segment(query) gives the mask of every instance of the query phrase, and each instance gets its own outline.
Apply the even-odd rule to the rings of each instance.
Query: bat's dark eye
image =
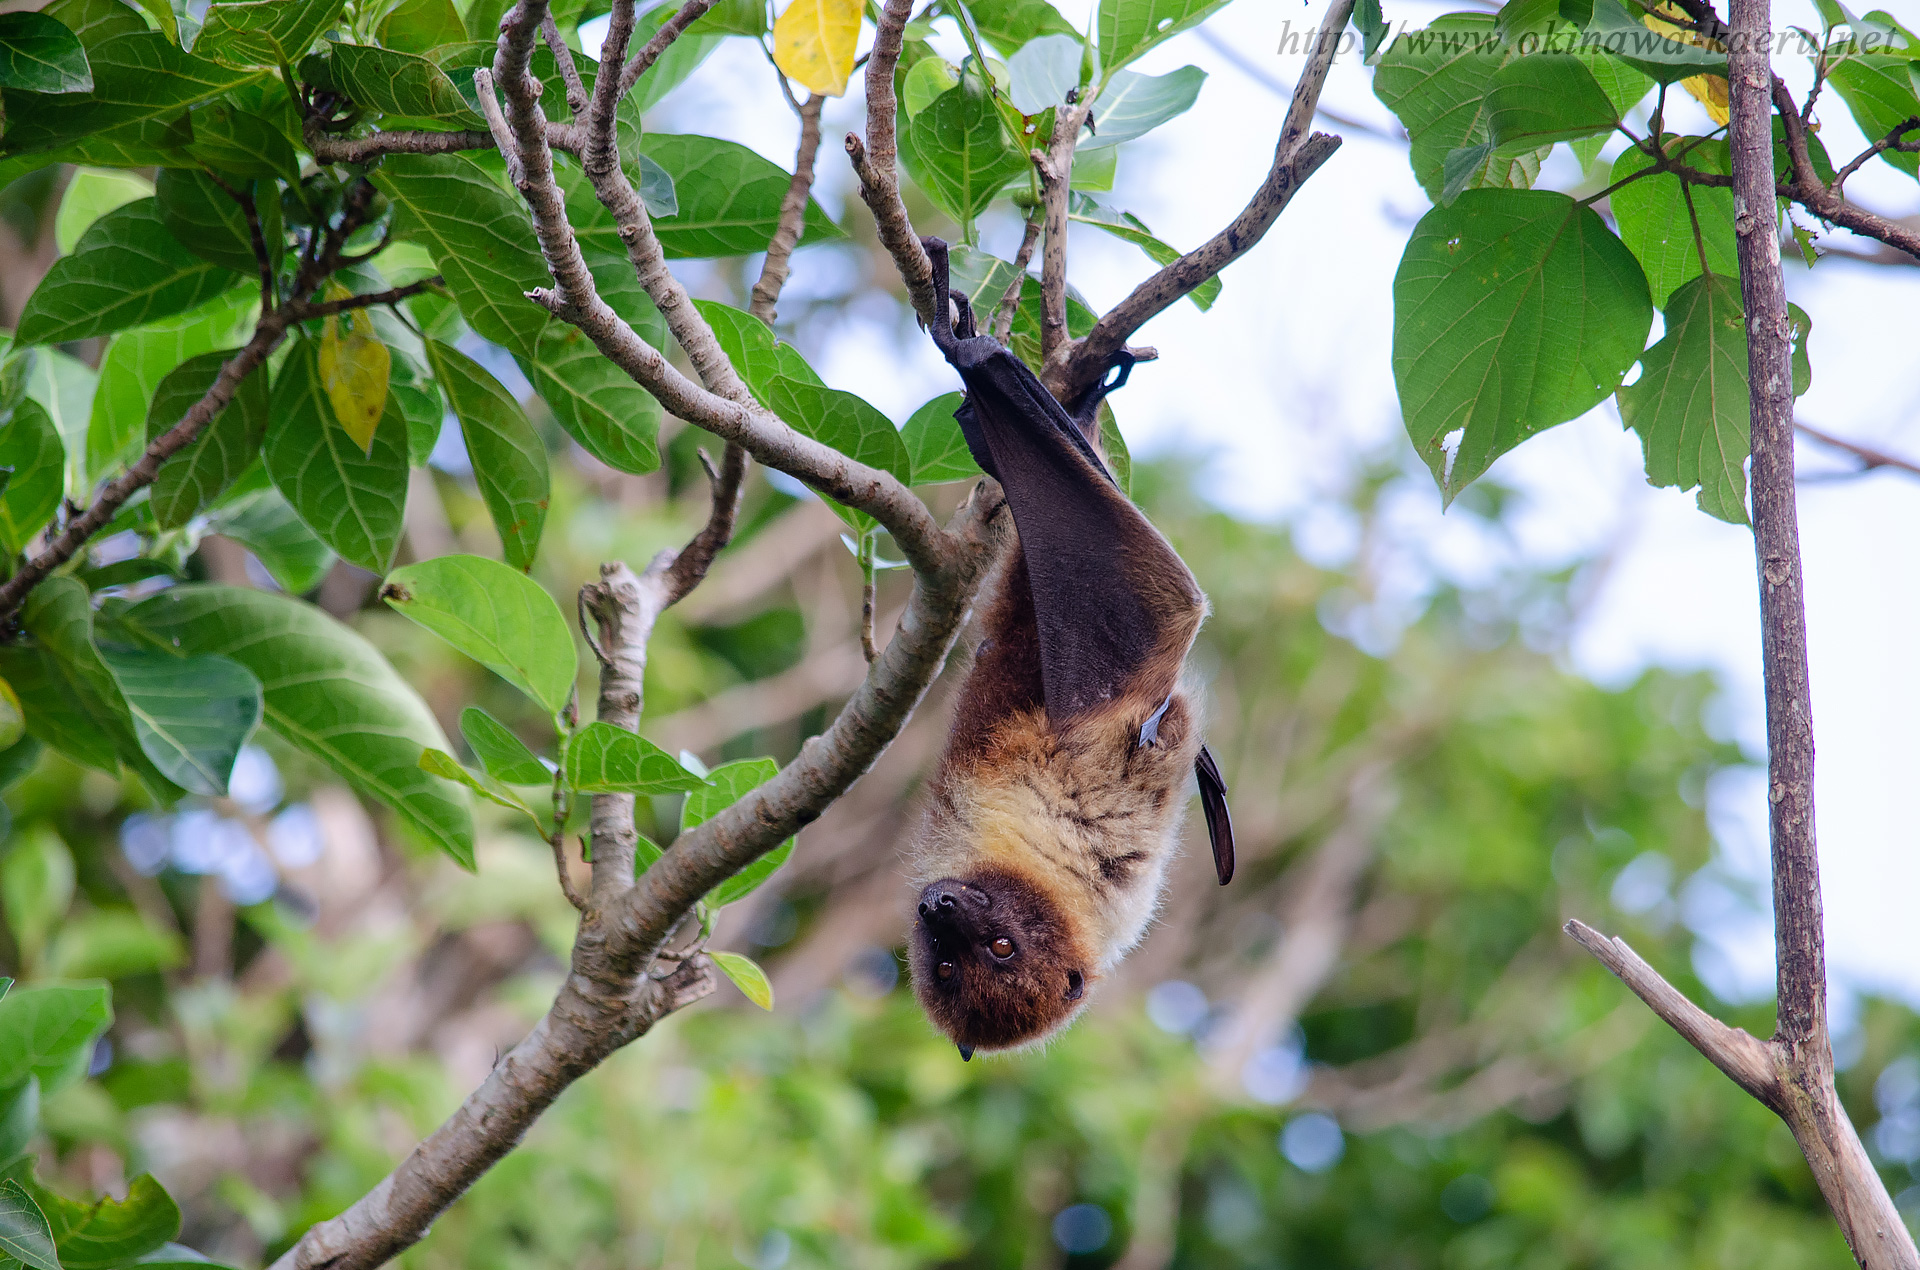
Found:
[[[950,979],[956,970],[953,962],[949,961],[940,961],[937,965],[935,971],[937,978],[943,981]]]
[[[1011,957],[1015,951],[1013,943],[1008,937],[1000,936],[991,941],[989,948],[994,957],[1001,960],[1005,960]]]

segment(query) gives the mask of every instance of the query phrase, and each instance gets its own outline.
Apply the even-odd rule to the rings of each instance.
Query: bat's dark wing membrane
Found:
[[[1226,797],[1227,787],[1216,761],[1207,748],[1202,744],[1196,763],[1196,774],[1219,884],[1223,886],[1231,882],[1235,869],[1235,852],[1232,826]]]
[[[1173,689],[1178,664],[1161,667],[1165,684],[1142,682],[1171,622],[1195,607],[1197,596],[1183,561],[1115,485],[1074,420],[1018,357],[989,337],[962,338],[936,320],[933,335],[966,384],[967,402],[956,415],[978,463],[1000,481],[1012,509],[1028,571],[1040,646],[1044,692],[1049,715],[1060,722],[1132,690],[1162,698]],[[944,281],[944,259],[936,260],[936,282]]]

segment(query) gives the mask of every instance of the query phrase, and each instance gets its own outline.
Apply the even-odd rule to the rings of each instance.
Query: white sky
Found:
[[[1182,302],[1141,332],[1163,358],[1137,372],[1118,407],[1131,449],[1206,454],[1206,488],[1220,503],[1249,516],[1293,521],[1305,550],[1331,563],[1351,549],[1351,529],[1328,504],[1364,455],[1408,456],[1390,372],[1392,279],[1408,232],[1428,207],[1398,144],[1349,133],[1345,145],[1304,188],[1267,239],[1228,271],[1220,299],[1207,315]],[[1836,982],[1893,991],[1920,1005],[1920,923],[1908,918],[1920,889],[1920,784],[1900,777],[1920,773],[1920,672],[1906,642],[1920,626],[1920,478],[1886,474],[1804,487],[1801,503],[1818,757],[1817,797],[1830,962]],[[1443,517],[1432,483],[1407,481],[1390,502],[1394,537],[1413,560],[1470,584],[1522,562],[1550,566],[1602,552],[1611,560],[1572,640],[1571,665],[1603,683],[1623,683],[1648,664],[1714,670],[1725,687],[1714,720],[1756,757],[1765,751],[1751,535],[1696,511],[1692,495],[1646,486],[1637,442],[1609,402],[1497,462],[1489,476],[1522,493],[1515,541],[1492,539],[1465,516]],[[1149,54],[1136,69],[1158,74],[1192,62],[1210,72],[1195,110],[1124,149],[1113,203],[1136,213],[1174,246],[1194,247],[1235,213],[1264,176],[1286,103],[1190,31]],[[1813,389],[1800,401],[1803,420],[1835,433],[1920,458],[1920,359],[1914,348],[1920,272],[1828,260],[1812,271],[1789,265],[1788,294],[1812,316]],[[951,384],[951,373],[894,309],[857,308],[829,336],[806,332],[806,350],[828,382],[860,392],[897,419]],[[790,167],[795,126],[761,55],[746,41],[729,41],[661,111],[654,127],[731,137]],[[1771,995],[1771,920],[1696,885],[1681,906],[1710,937],[1699,968],[1724,995]],[[1289,87],[1304,59],[1276,54],[1284,27],[1317,24],[1320,9],[1277,0],[1239,0],[1205,28]],[[1709,799],[1729,872],[1766,896],[1765,788],[1756,775],[1717,781]],[[1076,227],[1071,276],[1104,309],[1149,272],[1134,248]],[[828,104],[819,170],[822,201],[836,207],[852,181],[837,140],[862,120],[857,77],[850,97]],[[1357,58],[1339,61],[1322,100],[1336,113],[1394,127]],[[1920,212],[1920,186],[1878,161],[1849,181],[1853,199],[1892,215]],[[821,250],[800,254],[786,304],[850,289],[845,256]],[[1865,145],[1836,96],[1819,113],[1824,143],[1839,163]],[[1420,25],[1455,6],[1384,0],[1388,21]],[[1020,233],[1011,216],[984,226],[984,248],[1010,258]],[[1775,27],[1820,26],[1810,0],[1779,0]],[[1846,466],[1802,445],[1803,471]],[[1706,115],[1688,121],[1668,98],[1675,131],[1705,131]],[[1780,72],[1803,94],[1807,68],[1783,59]],[[1563,147],[1549,166],[1548,176],[1572,171]],[[1066,0],[1061,11],[1079,21],[1086,0]],[[1913,0],[1885,6],[1911,23]],[[681,270],[697,288],[703,264]]]

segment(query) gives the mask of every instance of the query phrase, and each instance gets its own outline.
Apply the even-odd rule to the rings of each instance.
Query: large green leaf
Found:
[[[87,44],[86,54],[94,82],[91,93],[7,91],[5,149],[10,155],[49,150],[104,132],[157,124],[172,125],[191,105],[212,98],[249,80],[258,72],[230,68],[204,56],[184,51],[159,33],[142,30]]]
[[[1702,510],[1724,521],[1747,523],[1745,461],[1748,456],[1750,431],[1747,350],[1739,283],[1734,277],[1698,275],[1678,288],[1664,310],[1665,335],[1644,354],[1641,378],[1617,393],[1623,420],[1641,436],[1648,479],[1657,486],[1699,487],[1697,501]]]
[[[566,784],[579,793],[618,792],[653,795],[699,790],[707,784],[706,779],[691,772],[657,746],[638,735],[604,722],[595,722],[582,729],[568,745],[565,767]]]
[[[444,71],[429,58],[392,49],[345,43],[330,44],[327,56],[312,56],[301,62],[301,79],[344,96],[358,105],[391,116],[403,116],[410,122],[436,123],[449,128],[485,129],[486,120],[472,109]]]
[[[75,34],[56,19],[34,11],[0,14],[0,88],[54,94],[91,92],[95,86],[83,46]]]
[[[230,0],[210,6],[196,49],[202,54],[233,65],[268,67],[296,64],[322,32],[332,25],[345,0]]]
[[[129,1184],[125,1200],[116,1201],[106,1196],[90,1204],[71,1201],[42,1190],[37,1195],[48,1219],[63,1270],[115,1270],[161,1247],[179,1233],[182,1216],[170,1196],[150,1174],[142,1174]]]
[[[394,570],[381,595],[397,611],[441,637],[458,650],[490,668],[556,715],[567,703],[577,675],[577,654],[570,625],[548,593],[524,574],[496,561],[473,555],[447,555]]]
[[[616,470],[640,475],[659,468],[658,429],[664,413],[657,400],[600,352],[586,336],[570,324],[554,323],[542,333],[534,359],[526,366],[531,382],[567,433],[591,455]]]
[[[0,1089],[36,1077],[44,1093],[50,1094],[86,1076],[95,1042],[113,1021],[109,989],[104,983],[18,987],[0,1000]]]
[[[468,706],[460,715],[460,727],[469,747],[491,777],[506,784],[546,784],[552,779],[552,773],[514,733],[480,707]]]
[[[1733,194],[1730,188],[1694,185],[1685,193],[1677,176],[1661,173],[1644,176],[1614,190],[1608,201],[1623,240],[1644,267],[1653,304],[1661,307],[1682,283],[1700,275],[1702,248],[1711,271],[1729,276],[1738,276]],[[1726,141],[1668,137],[1660,139],[1669,155],[1685,149],[1684,164],[1701,171],[1726,175],[1731,171]],[[1654,161],[1636,146],[1623,151],[1613,164],[1609,182],[1618,183],[1651,167]],[[1694,220],[1688,213],[1688,192],[1700,232],[1696,243]]]
[[[1397,115],[1408,132],[1412,169],[1431,199],[1439,202],[1448,183],[1447,158],[1452,152],[1486,146],[1458,173],[1458,188],[1527,188],[1537,174],[1542,150],[1530,143],[1511,148],[1494,148],[1491,141],[1489,97],[1496,72],[1516,54],[1502,42],[1491,15],[1451,14],[1436,19],[1426,28],[1401,34],[1383,54],[1373,79],[1374,94]]]
[[[300,167],[293,145],[279,127],[265,115],[223,99],[197,106],[191,113],[193,140],[186,150],[195,161],[230,178],[297,181]]]
[[[157,181],[155,195],[163,224],[174,239],[204,260],[244,276],[258,274],[259,265],[243,208],[203,172],[185,169],[163,169]],[[263,193],[271,194],[255,204],[262,221],[263,239],[277,264],[282,233],[278,190],[268,182]]]
[[[407,53],[428,54],[443,46],[464,41],[466,33],[452,0],[403,0],[381,20],[377,35],[381,45]]]
[[[82,237],[74,253],[55,262],[27,302],[20,321],[18,338],[25,343],[65,342],[113,332],[192,309],[234,287],[241,279],[232,271],[195,255],[168,231],[155,199],[141,199],[118,208],[97,220]]]
[[[980,34],[1003,53],[1009,56],[1038,36],[1053,34],[1079,36],[1079,30],[1046,0],[970,0],[966,8]]]
[[[65,452],[59,433],[44,406],[30,398],[20,402],[0,428],[0,468],[11,472],[0,495],[0,549],[9,557],[21,551],[37,532],[46,526],[62,501],[66,481]]]
[[[0,1261],[9,1261],[13,1265],[23,1265],[33,1270],[61,1270],[48,1222],[41,1210],[19,1182],[10,1178],[0,1182]],[[21,1089],[38,1087],[22,1084]]]
[[[477,162],[462,155],[393,155],[373,173],[373,180],[393,201],[397,232],[427,248],[463,315],[477,333],[521,357],[532,357],[549,314],[524,296],[526,291],[551,284],[523,205],[508,196]]]
[[[983,475],[967,445],[954,413],[964,401],[964,394],[952,392],[937,397],[916,410],[903,427],[900,436],[909,458],[912,484],[921,485],[971,479]]]
[[[777,340],[766,322],[742,310],[714,301],[694,301],[696,308],[708,323],[729,360],[754,394],[765,404],[765,389],[774,377],[783,375],[817,385],[825,386],[794,346]]]
[[[90,484],[85,475],[89,418],[99,377],[96,371],[80,360],[58,349],[42,348],[38,352],[28,379],[28,394],[45,408],[61,438],[66,454],[66,492],[68,497],[84,499],[90,491]]]
[[[1097,36],[1101,67],[1108,75],[1175,35],[1201,22],[1224,5],[1228,0],[1101,0],[1098,13]]]
[[[891,473],[905,483],[912,479],[912,465],[897,428],[876,408],[854,394],[781,374],[768,381],[763,391],[768,406],[799,431],[860,462]]]
[[[280,587],[297,596],[317,588],[337,559],[336,553],[309,529],[280,492],[269,484],[225,501],[209,517],[208,530],[227,536],[251,551]]]
[[[152,396],[164,376],[188,357],[244,342],[250,333],[258,293],[239,288],[198,309],[115,335],[102,361],[89,415],[79,485],[90,490],[93,480],[136,455],[144,443],[147,413]]]
[[[250,670],[262,685],[265,723],[285,740],[322,761],[361,792],[393,809],[405,824],[467,868],[472,868],[472,825],[467,799],[456,787],[420,771],[416,763],[423,748],[447,748],[447,739],[421,698],[366,639],[310,604],[265,591],[190,583],[169,588],[127,611],[121,622],[153,646],[188,656],[215,655],[230,658]]]
[[[1488,126],[1493,144],[1498,147],[1539,146],[1559,140],[1568,140],[1610,132],[1620,120],[1614,104],[1581,59],[1567,54],[1540,54],[1511,61],[1494,73],[1487,103],[1491,112]]]
[[[1191,108],[1207,75],[1197,66],[1186,66],[1165,75],[1151,76],[1123,70],[1112,75],[1094,103],[1093,118],[1095,130],[1079,139],[1077,148],[1089,151],[1135,139]]]
[[[550,498],[548,462],[545,447],[517,400],[486,370],[450,346],[428,338],[424,347],[438,384],[460,424],[474,475],[500,537],[505,561],[523,571],[532,567]]]
[[[706,783],[688,794],[683,804],[681,826],[683,832],[713,817],[777,774],[779,765],[771,758],[756,758],[720,764],[708,772]],[[792,854],[794,839],[790,837],[715,888],[706,898],[708,903],[717,907],[739,900],[754,890]]]
[[[110,646],[99,650],[131,710],[138,742],[160,770],[181,787],[198,794],[225,796],[234,761],[262,717],[262,690],[259,681],[243,665],[222,656],[204,655],[184,659],[144,649],[117,649]]]
[[[0,649],[0,674],[16,689],[27,711],[29,732],[78,760],[113,772],[116,759],[137,771],[159,797],[176,797],[180,789],[157,767],[140,742],[128,704],[93,642],[93,616],[86,587],[73,577],[55,576],[41,583],[29,596],[21,611],[21,624],[34,638],[34,645]]]
[[[1449,500],[1498,457],[1538,431],[1578,416],[1610,394],[1642,352],[1652,316],[1645,277],[1632,255],[1590,209],[1559,193],[1481,190],[1464,192],[1451,207],[1436,207],[1419,221],[1396,273],[1393,367],[1408,434]],[[1459,432],[1458,448],[1449,453],[1449,437]]]
[[[1008,134],[999,110],[977,76],[969,75],[903,124],[900,135],[901,157],[914,181],[963,226],[968,226],[1009,181],[1029,170],[1030,159]]]
[[[293,349],[274,380],[271,401],[271,419],[261,454],[274,484],[317,536],[346,560],[374,572],[384,572],[391,562],[402,530],[409,477],[406,426],[390,396],[375,429],[370,449],[364,452],[337,421],[320,380],[315,342],[303,340]]]
[[[1832,85],[1845,102],[1863,134],[1871,141],[1878,141],[1907,120],[1920,114],[1920,97],[1909,69],[1916,64],[1904,57],[1876,54],[1855,54],[1833,64],[1828,73]],[[1920,175],[1920,154],[1887,149],[1878,156],[1911,176]],[[1902,139],[1912,141],[1913,133]]]
[[[649,133],[642,143],[642,154],[659,165],[672,179],[679,209],[675,215],[655,218],[654,227],[668,257],[708,257],[764,252],[777,226],[779,210],[791,178],[786,171],[739,143],[699,135]],[[805,211],[801,246],[844,238],[844,233],[811,198]],[[608,219],[576,226],[586,238],[591,230],[599,246],[625,254]]]
[[[1630,13],[1620,0],[1593,0],[1591,17],[1586,29],[1605,52],[1660,83],[1670,84],[1702,74],[1727,75],[1727,54],[1680,42],[1653,31],[1640,20],[1641,5],[1634,3],[1634,12]]]
[[[228,404],[205,425],[196,440],[164,463],[150,489],[155,522],[163,528],[180,528],[238,478],[257,458],[269,423],[269,379],[264,365],[241,381]],[[175,426],[212,386],[224,365],[238,350],[204,353],[181,364],[161,381],[148,408],[147,434],[149,444]]]

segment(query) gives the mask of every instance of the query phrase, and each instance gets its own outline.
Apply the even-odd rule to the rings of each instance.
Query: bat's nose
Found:
[[[925,887],[919,896],[918,913],[923,921],[939,925],[964,925],[976,914],[984,911],[991,906],[990,897],[982,890],[954,879],[942,879]]]

